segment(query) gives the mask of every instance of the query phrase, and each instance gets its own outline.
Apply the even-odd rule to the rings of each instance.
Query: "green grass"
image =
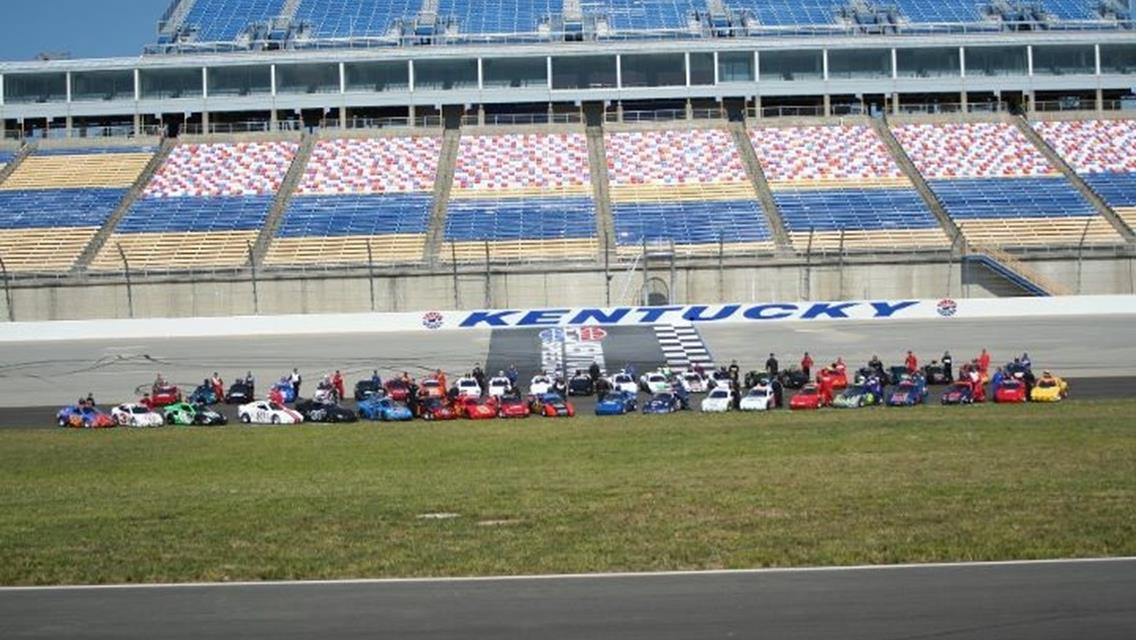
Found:
[[[201,429],[102,432],[0,431],[0,584],[27,584],[510,574],[1012,559],[1136,554],[1136,400],[1017,407],[929,408],[810,414],[644,417],[518,422]],[[457,512],[456,520],[425,520],[419,514]]]

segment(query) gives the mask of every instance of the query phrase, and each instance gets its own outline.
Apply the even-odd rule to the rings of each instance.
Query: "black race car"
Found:
[[[354,397],[356,401],[362,401],[375,396],[381,397],[387,394],[383,386],[372,379],[365,379],[356,383],[354,390]]]
[[[295,410],[303,416],[305,422],[328,423],[350,423],[358,421],[358,417],[355,412],[335,404],[318,403],[313,400],[303,400],[295,404]]]
[[[255,390],[253,385],[247,383],[246,381],[240,380],[231,384],[224,399],[226,404],[235,405],[246,404],[255,401]]]
[[[804,373],[800,368],[793,366],[781,371],[778,376],[783,387],[790,389],[799,389],[810,382],[809,378]]]
[[[581,375],[570,378],[568,385],[568,396],[583,396],[592,395],[596,392],[594,382],[590,376],[586,375]]]
[[[947,376],[943,365],[936,362],[926,365],[923,369],[923,373],[927,384],[940,385],[950,384],[954,381]]]

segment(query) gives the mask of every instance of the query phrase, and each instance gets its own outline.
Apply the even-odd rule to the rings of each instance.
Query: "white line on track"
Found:
[[[1077,565],[1083,564],[1136,562],[1136,556],[1115,557],[962,562],[952,563],[916,563],[912,564],[797,567],[687,571],[631,572],[495,576],[399,578],[292,581],[263,581],[186,583],[38,586],[0,586],[0,592],[96,590],[124,589],[247,587],[287,587],[440,583],[611,579],[629,579],[667,577],[701,577],[804,573],[871,571],[890,571],[914,569],[944,569],[1058,565],[1062,564]]]

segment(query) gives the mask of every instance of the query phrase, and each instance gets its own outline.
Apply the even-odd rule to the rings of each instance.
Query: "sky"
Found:
[[[34,59],[41,52],[69,52],[73,58],[89,58],[140,55],[144,46],[155,41],[157,22],[169,5],[170,0],[0,0],[0,61],[21,61]]]

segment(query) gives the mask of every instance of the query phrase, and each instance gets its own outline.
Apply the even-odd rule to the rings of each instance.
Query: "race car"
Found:
[[[594,382],[590,376],[586,374],[583,374],[572,377],[569,381],[568,386],[568,396],[582,396],[593,395],[595,392]]]
[[[303,418],[304,422],[323,423],[353,423],[357,421],[358,417],[355,412],[334,403],[325,403],[312,400],[305,400],[295,404],[295,409]]]
[[[419,387],[419,398],[442,398],[446,396],[446,391],[438,380],[434,378],[427,378],[422,381]]]
[[[118,425],[112,416],[90,405],[66,407],[57,412],[57,426],[68,428],[89,428],[93,429],[112,428]]]
[[[942,405],[966,405],[984,401],[984,387],[980,384],[974,384],[965,380],[958,380],[947,387],[943,393],[940,400]]]
[[[530,409],[533,414],[545,417],[575,417],[575,407],[558,394],[554,393],[547,393],[542,395],[532,397],[530,401]]]
[[[1028,399],[1025,383],[1016,379],[1009,379],[1001,382],[994,390],[993,399],[995,403],[1025,403]]]
[[[933,362],[924,366],[923,371],[923,375],[928,385],[942,385],[949,384],[954,381],[947,377],[945,368],[941,363]]]
[[[111,416],[118,425],[132,427],[159,427],[165,424],[163,415],[153,411],[144,405],[132,403],[126,403],[118,406],[111,410]]]
[[[856,384],[847,388],[838,396],[833,401],[832,406],[839,408],[859,408],[874,405],[879,405],[882,401],[882,397],[879,392],[879,385],[862,384]]]
[[[216,396],[216,391],[211,384],[202,384],[195,388],[188,400],[190,403],[197,404],[211,405],[216,404],[221,400]]]
[[[643,414],[667,414],[677,412],[687,408],[677,394],[671,392],[656,394],[643,405],[642,410]]]
[[[896,385],[905,377],[910,375],[907,370],[906,366],[900,365],[890,367],[887,371],[887,384]]]
[[[488,395],[491,397],[495,397],[500,398],[505,396],[510,393],[512,389],[512,385],[510,381],[507,377],[499,376],[495,376],[488,381]]]
[[[531,412],[528,402],[518,396],[503,396],[497,404],[498,417],[503,418],[527,418]]]
[[[354,398],[357,402],[362,401],[377,395],[385,395],[385,390],[379,382],[372,378],[357,381],[354,388]]]
[[[386,396],[395,401],[400,402],[405,402],[409,394],[409,386],[407,382],[401,379],[395,378],[387,381],[384,386],[386,392]]]
[[[598,416],[623,415],[637,411],[637,393],[633,393],[626,391],[614,391],[605,395],[595,406],[595,414]]]
[[[634,394],[638,393],[639,389],[638,385],[633,376],[623,371],[622,371],[611,377],[610,384],[613,391],[626,391]]]
[[[778,376],[781,382],[782,386],[788,389],[799,389],[811,381],[809,379],[799,367],[792,366],[781,371]]]
[[[529,393],[533,396],[540,396],[552,392],[553,382],[547,375],[537,375],[530,380]]]
[[[163,385],[156,388],[150,396],[142,401],[139,402],[153,410],[183,401],[180,389],[174,385]]]
[[[466,397],[459,399],[456,408],[460,416],[464,417],[471,420],[483,420],[494,419],[498,417],[498,402],[496,398],[490,397],[483,400],[479,398],[471,397]]]
[[[719,369],[711,372],[709,378],[708,385],[710,388],[721,387],[729,388],[732,384],[733,380],[728,371],[724,369]]]
[[[886,395],[886,405],[890,407],[900,407],[924,404],[928,396],[928,392],[925,380],[921,375],[911,376],[904,374],[904,378]]]
[[[1062,378],[1050,375],[1042,375],[1037,381],[1030,394],[1031,401],[1036,402],[1058,402],[1064,399],[1068,396],[1068,383]]]
[[[334,404],[339,400],[336,396],[337,392],[333,384],[321,382],[317,387],[315,392],[311,400],[319,404]]]
[[[772,410],[776,407],[775,396],[771,387],[763,385],[759,385],[751,389],[740,401],[740,409],[743,411],[763,411]]]
[[[666,375],[658,371],[645,373],[640,379],[640,385],[641,389],[649,393],[654,394],[666,393],[672,391],[672,384]]]
[[[700,374],[691,371],[682,375],[681,380],[688,393],[696,393],[700,394],[709,391],[708,382],[706,378]]]
[[[820,386],[811,383],[806,385],[792,397],[789,404],[791,410],[814,410],[831,404],[828,394],[823,392]]]
[[[218,412],[209,409],[203,405],[196,405],[183,402],[167,406],[163,410],[165,424],[188,426],[221,426],[227,424],[227,418]]]
[[[303,422],[302,415],[293,410],[269,401],[258,401],[242,405],[238,409],[239,420],[245,424],[298,424]]]
[[[448,402],[441,398],[428,398],[420,402],[417,407],[418,417],[428,421],[439,420],[455,420],[458,416],[456,410]]]
[[[244,381],[235,381],[229,388],[224,399],[226,404],[237,405],[249,403],[255,399],[255,391],[253,386]]]
[[[476,379],[471,377],[463,377],[458,380],[456,384],[459,397],[464,398],[480,398],[482,394],[482,390],[480,385]]]
[[[408,407],[391,397],[372,397],[357,404],[358,415],[363,419],[382,421],[409,421],[413,419],[413,415]]]
[[[817,382],[822,385],[827,384],[829,388],[835,391],[843,390],[848,387],[848,381],[846,371],[835,368],[823,369],[817,373]]]
[[[705,413],[722,413],[727,412],[733,409],[734,398],[733,392],[726,388],[719,387],[711,390],[701,403],[701,411]]]

